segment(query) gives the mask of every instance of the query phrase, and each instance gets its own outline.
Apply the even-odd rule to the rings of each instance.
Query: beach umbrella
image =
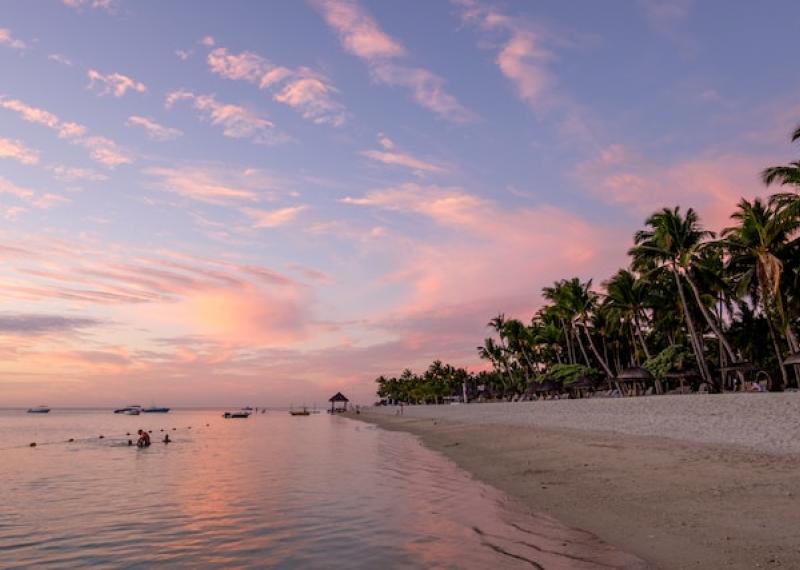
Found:
[[[616,379],[619,381],[628,381],[633,382],[647,380],[651,380],[653,377],[651,373],[642,367],[633,367],[622,370]]]
[[[543,393],[555,391],[560,391],[561,387],[560,383],[557,382],[551,378],[545,378],[536,388],[536,393]]]
[[[581,375],[576,381],[568,385],[568,388],[573,389],[590,389],[595,387],[595,380],[591,377],[587,375]]]
[[[800,365],[800,352],[797,352],[790,355],[784,360],[783,364],[787,366],[796,365]]]
[[[724,372],[750,372],[755,371],[759,369],[758,365],[753,362],[747,361],[741,362],[728,364],[720,369]]]

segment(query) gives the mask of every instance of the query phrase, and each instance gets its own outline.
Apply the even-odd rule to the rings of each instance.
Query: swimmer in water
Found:
[[[170,439],[168,434],[167,433],[164,437],[163,442],[165,444],[167,444],[171,442],[172,440]]]
[[[149,434],[147,432],[140,429],[138,432],[139,438],[137,442],[137,447],[148,447],[151,443]]]

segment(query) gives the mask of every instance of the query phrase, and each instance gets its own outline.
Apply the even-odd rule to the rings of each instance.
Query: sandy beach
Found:
[[[661,568],[800,568],[800,488],[800,393],[784,393],[571,400],[446,406],[407,406],[399,417],[394,407],[365,409],[356,417],[388,429],[404,430],[418,435],[424,444],[446,455],[478,479],[500,489],[534,511],[546,513],[571,526],[589,531],[606,541]]]

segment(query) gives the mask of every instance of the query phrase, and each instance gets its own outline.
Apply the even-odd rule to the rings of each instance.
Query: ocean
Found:
[[[218,411],[172,411],[168,414],[116,415],[107,410],[81,411],[55,409],[47,415],[31,415],[19,410],[0,410],[0,568],[152,568],[526,568],[575,569],[635,567],[637,561],[581,531],[569,529],[551,519],[522,510],[500,492],[474,480],[451,461],[425,448],[410,434],[386,431],[345,417],[322,414],[294,418],[284,411],[270,411],[243,419],[224,419]],[[143,450],[126,445],[139,428],[152,431],[152,446]],[[173,441],[169,444],[160,443],[166,433]]]

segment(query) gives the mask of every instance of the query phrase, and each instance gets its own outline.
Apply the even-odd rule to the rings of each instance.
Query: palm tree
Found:
[[[775,166],[767,168],[762,172],[762,178],[765,184],[768,186],[774,183],[778,183],[782,185],[800,186],[800,161],[796,161],[784,166]],[[791,141],[794,142],[800,140],[800,126],[792,133]]]
[[[649,217],[645,222],[649,229],[639,231],[634,235],[635,246],[628,252],[633,258],[634,267],[638,270],[651,271],[658,269],[668,270],[673,275],[684,313],[684,318],[688,329],[696,359],[702,376],[705,381],[713,384],[703,350],[703,346],[690,311],[683,286],[682,277],[691,283],[687,271],[691,266],[700,245],[712,234],[699,228],[697,215],[692,208],[687,210],[685,218],[680,211],[680,206],[673,209],[665,208]],[[698,298],[698,302],[702,305],[702,300]]]
[[[615,322],[633,327],[641,345],[646,358],[650,359],[651,355],[642,330],[641,319],[645,312],[648,293],[646,282],[627,269],[620,269],[615,275],[604,284],[607,294],[603,304],[604,309]]]
[[[757,197],[752,203],[743,198],[731,218],[737,222],[736,226],[727,228],[722,232],[723,244],[729,255],[728,268],[736,283],[741,294],[750,293],[761,304],[770,327],[778,361],[782,362],[783,356],[778,344],[776,330],[783,331],[792,352],[797,351],[797,344],[786,309],[782,289],[784,264],[782,260],[786,255],[790,237],[800,228],[800,220],[795,216],[787,215],[786,211],[775,205],[766,205]],[[785,367],[781,367],[784,383],[788,383]]]

